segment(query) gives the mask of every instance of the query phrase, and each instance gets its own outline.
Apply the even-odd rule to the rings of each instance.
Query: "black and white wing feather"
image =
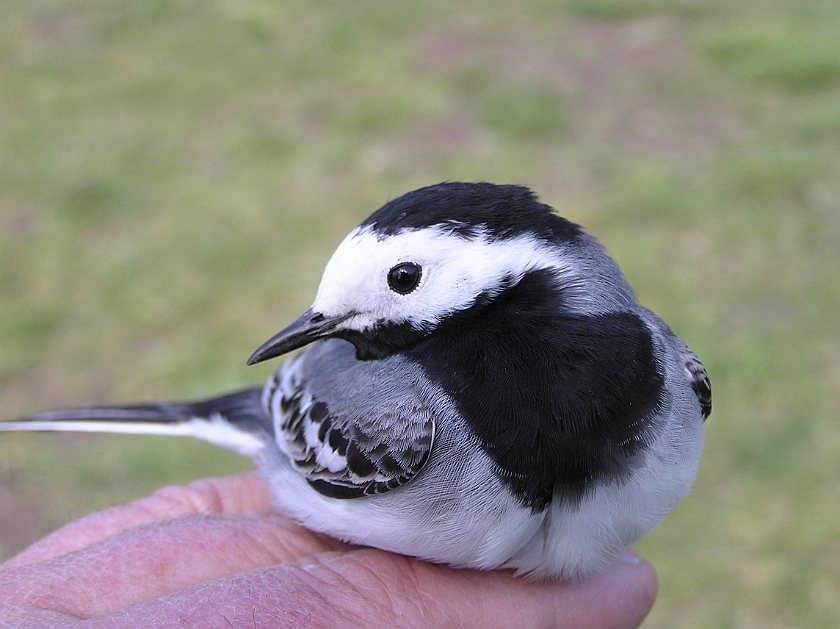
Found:
[[[700,404],[703,418],[703,420],[707,419],[711,413],[712,405],[712,398],[711,383],[705,368],[696,355],[685,345],[681,343],[681,347],[677,348],[677,353],[682,361],[691,386]]]
[[[404,484],[420,472],[430,455],[435,433],[435,418],[432,404],[416,388],[392,381],[393,376],[369,371],[364,378],[354,378],[347,372],[341,382],[331,382],[334,375],[357,367],[359,362],[347,360],[352,357],[352,346],[342,341],[330,341],[318,346],[314,346],[282,366],[266,388],[264,401],[274,419],[278,444],[314,488],[324,495],[335,498],[352,498],[385,492]],[[346,382],[356,383],[354,392],[341,392],[341,386]],[[400,395],[389,395],[386,390],[398,385]],[[370,388],[380,388],[378,396]],[[325,369],[328,362],[332,369]]]

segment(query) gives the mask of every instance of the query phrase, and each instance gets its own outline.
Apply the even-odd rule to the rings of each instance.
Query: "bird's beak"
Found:
[[[304,346],[314,341],[328,336],[337,325],[352,315],[347,315],[332,317],[325,316],[310,309],[294,322],[260,346],[247,361],[247,365],[252,365],[281,355]]]

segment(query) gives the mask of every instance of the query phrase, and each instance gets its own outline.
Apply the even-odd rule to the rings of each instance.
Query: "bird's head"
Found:
[[[354,343],[359,358],[377,358],[399,350],[434,332],[446,318],[492,301],[531,272],[550,269],[569,312],[609,311],[635,299],[627,284],[615,287],[616,267],[600,246],[576,225],[556,215],[526,188],[479,183],[445,183],[413,191],[386,204],[350,233],[338,247],[326,267],[313,305],[303,316],[262,345],[248,360],[249,365],[284,354],[321,338],[340,337]],[[608,281],[609,285],[599,291],[598,284]]]

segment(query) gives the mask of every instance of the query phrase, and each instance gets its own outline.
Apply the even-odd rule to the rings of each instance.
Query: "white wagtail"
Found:
[[[411,192],[384,205],[346,237],[328,263],[311,309],[260,347],[247,362],[253,364],[305,347],[276,370],[266,385],[197,403],[96,407],[47,413],[0,425],[0,430],[71,430],[192,436],[254,458],[281,511],[313,530],[349,541],[461,567],[511,568],[534,577],[581,578],[605,568],[614,557],[661,521],[690,488],[701,456],[705,420],[711,409],[711,387],[703,365],[657,316],[640,306],[617,266],[594,239],[544,205],[526,187],[445,182]]]

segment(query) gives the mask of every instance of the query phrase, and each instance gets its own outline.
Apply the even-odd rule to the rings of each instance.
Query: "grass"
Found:
[[[502,2],[237,2],[40,0],[4,3],[0,9],[0,406],[3,418],[74,404],[192,398],[262,381],[273,366],[243,367],[249,352],[308,307],[329,254],[347,231],[383,202],[418,186],[444,180],[484,180],[529,184],[550,204],[600,238],[621,265],[643,302],[660,314],[704,360],[716,394],[696,489],[666,522],[638,545],[660,572],[661,595],[645,628],[835,627],[840,614],[840,325],[840,12],[834,2],[753,0],[749,3],[597,0]],[[186,440],[5,434],[0,441],[0,556],[7,557],[72,517],[146,494],[161,485],[247,468],[247,461]]]

